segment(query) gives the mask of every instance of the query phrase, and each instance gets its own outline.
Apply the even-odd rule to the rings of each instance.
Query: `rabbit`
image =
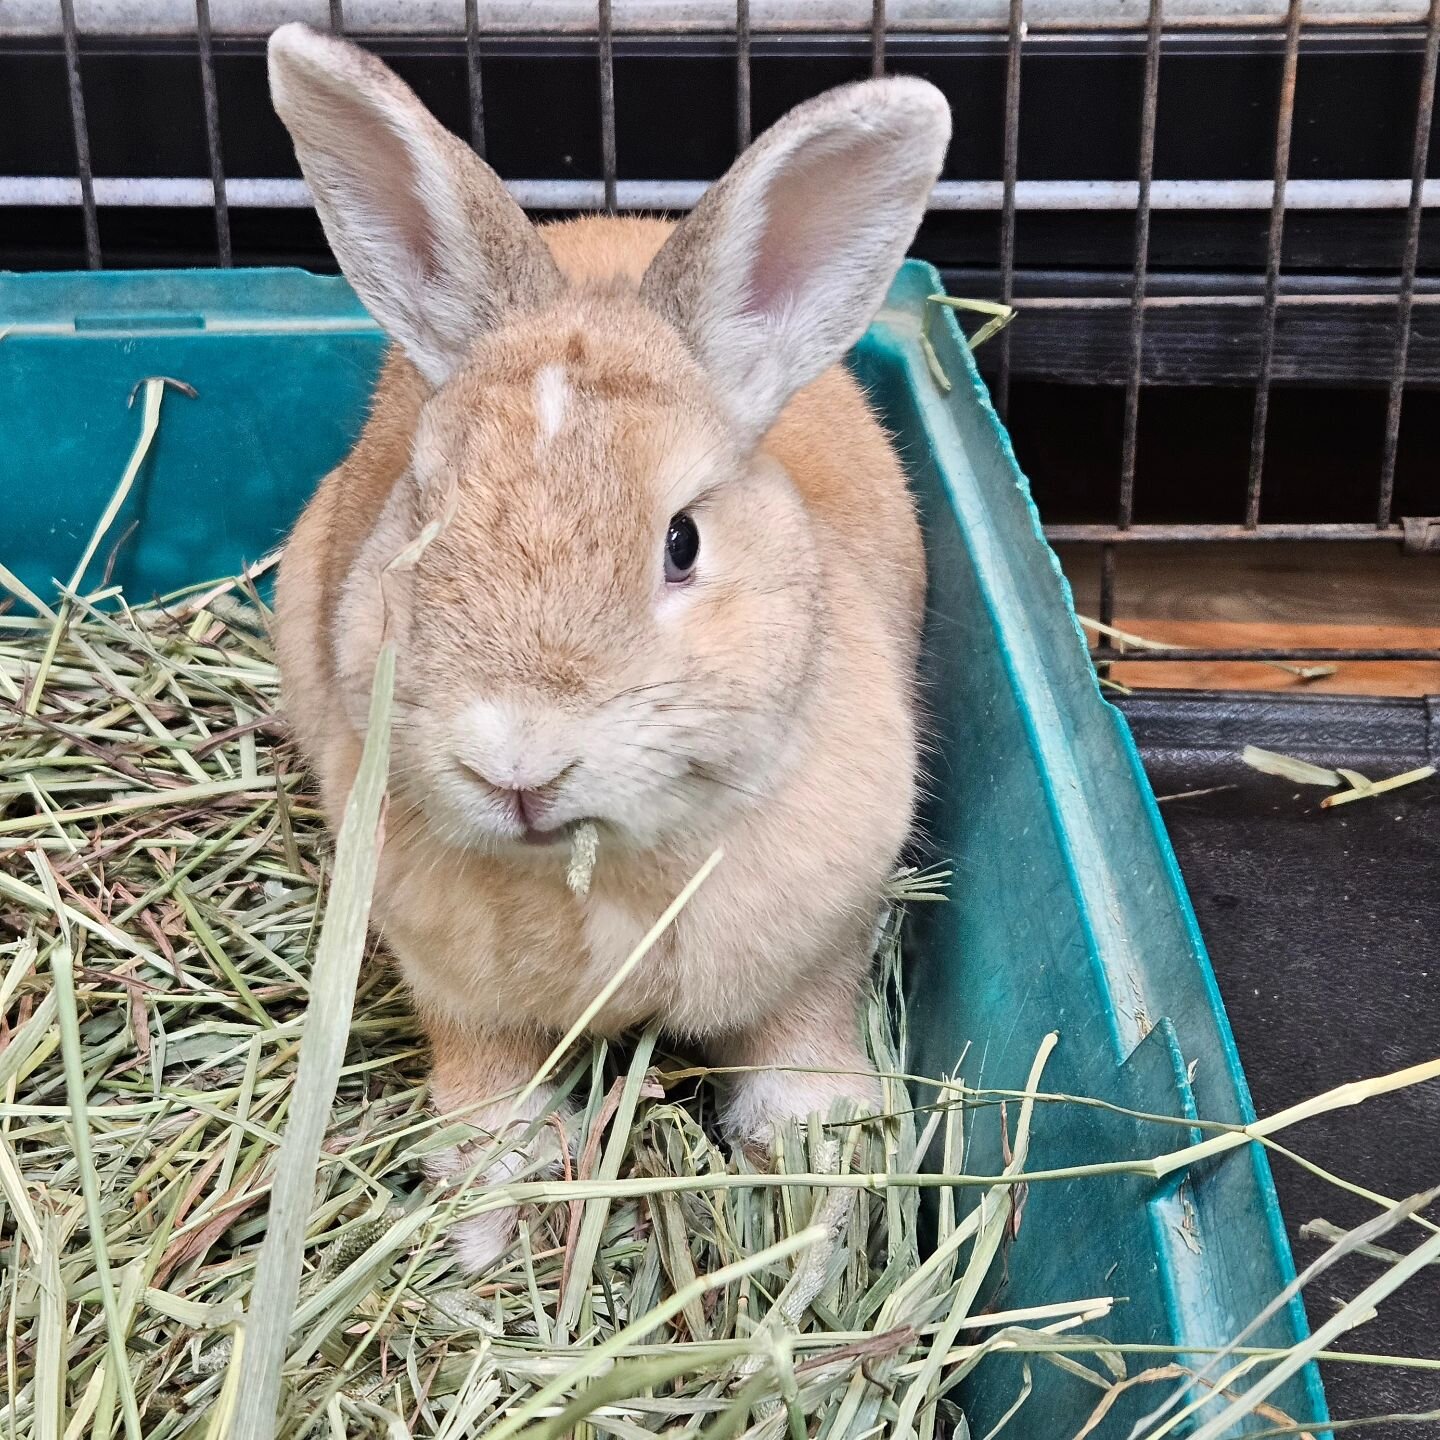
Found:
[[[494,1183],[556,1162],[548,1085],[517,1099],[554,1045],[714,850],[724,858],[590,1026],[605,1036],[650,1022],[735,1073],[724,1088],[719,1117],[733,1144],[764,1149],[779,1128],[817,1113],[874,1113],[882,1098],[857,1025],[884,889],[910,832],[917,784],[917,660],[926,582],[921,531],[896,453],[842,359],[876,314],[919,223],[949,143],[950,113],[941,92],[917,78],[881,78],[838,88],[800,105],[759,138],[682,221],[595,216],[534,227],[488,167],[373,55],[297,23],[269,39],[269,85],[339,265],[391,343],[363,432],[349,457],[324,479],[287,541],[276,585],[276,631],[285,713],[337,826],[357,767],[381,635],[397,647],[388,815],[373,920],[402,971],[433,1049],[432,1102],[485,1136],[431,1165],[443,1177],[499,1156],[475,1183]],[[462,1219],[453,1238],[462,1264],[481,1271],[506,1251],[518,1222],[513,1208]],[[600,835],[591,889],[582,897],[566,887],[569,840],[589,821]]]

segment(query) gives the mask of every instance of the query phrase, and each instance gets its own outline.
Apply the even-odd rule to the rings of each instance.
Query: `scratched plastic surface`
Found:
[[[933,1075],[957,1068],[969,1085],[1019,1090],[1045,1032],[1061,1034],[1043,1085],[1156,1115],[1238,1122],[1251,1118],[1248,1091],[1193,915],[1128,729],[1100,694],[1061,579],[1008,442],[951,316],[936,314],[931,337],[953,389],[945,395],[927,370],[918,341],[925,297],[940,287],[932,269],[910,262],[852,362],[898,440],[923,509],[932,573],[924,690],[939,744],[926,829],[933,854],[955,861],[954,898],[915,916],[909,956],[914,1070]],[[196,398],[167,394],[159,437],[112,536],[127,533],[112,574],[136,598],[231,573],[275,546],[312,490],[358,434],[383,343],[344,282],[286,270],[0,277],[0,559],[41,594],[70,573],[134,443],[139,419],[126,397],[145,376],[170,375],[195,387]],[[1294,1274],[1264,1155],[1251,1147],[1158,1182],[1130,1175],[1033,1184],[989,1302],[1007,1308],[1102,1295],[1127,1298],[1087,1332],[1126,1343],[1209,1347],[1227,1342]],[[1196,1138],[1191,1128],[1068,1104],[1037,1106],[1028,1168],[1051,1168],[1157,1154]],[[1037,1360],[1032,1394],[1004,1432],[1015,1440],[1072,1435],[1100,1393],[1085,1382]],[[1022,1390],[1021,1361],[1001,1353],[987,1360],[963,1395],[973,1437],[984,1436]],[[1000,1109],[992,1104],[966,1116],[967,1169],[990,1174],[1002,1167]],[[1294,1378],[1272,1399],[1297,1419],[1324,1424],[1324,1399],[1313,1369]],[[1169,1387],[1149,1384],[1130,1391],[1094,1434],[1120,1440]],[[1305,1332],[1298,1304],[1275,1316],[1251,1343],[1289,1344]],[[1132,1355],[1132,1374],[1165,1359]]]

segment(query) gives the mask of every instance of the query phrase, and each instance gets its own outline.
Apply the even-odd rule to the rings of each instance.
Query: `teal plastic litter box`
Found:
[[[1193,913],[1128,729],[1099,691],[1058,565],[1043,539],[1026,484],[952,315],[935,313],[929,331],[952,390],[941,391],[919,347],[926,297],[940,288],[933,269],[910,262],[852,361],[896,436],[923,509],[932,575],[924,686],[939,743],[927,829],[937,855],[955,860],[954,899],[916,916],[909,958],[916,1071],[939,1075],[957,1064],[970,1085],[1018,1090],[1045,1032],[1061,1033],[1044,1084],[1151,1114],[1240,1122],[1253,1118],[1244,1077]],[[0,276],[0,558],[37,592],[70,574],[134,444],[138,418],[126,400],[141,379],[164,374],[189,383],[196,398],[172,394],[146,466],[111,534],[129,533],[112,574],[135,599],[232,573],[269,551],[358,433],[384,342],[344,281],[293,271],[231,271]],[[1005,1307],[1098,1295],[1126,1297],[1096,1330],[1117,1341],[1196,1348],[1227,1343],[1294,1274],[1265,1156],[1253,1145],[1160,1183],[1126,1175],[1030,1186],[1020,1238],[1005,1257]],[[1050,1168],[1161,1153],[1193,1132],[1086,1106],[1038,1106],[1029,1165]],[[1032,1396],[1005,1433],[1026,1440],[1072,1435],[1097,1398],[1086,1382],[1040,1363]],[[983,1437],[1021,1389],[1019,1358],[993,1356],[965,1398],[972,1434]],[[989,1174],[1001,1168],[999,1114],[991,1107],[967,1124],[967,1169]],[[1273,1397],[1294,1418],[1322,1426],[1328,1417],[1313,1368]],[[1097,1434],[1121,1437],[1166,1391],[1139,1386],[1116,1406]],[[1299,1302],[1274,1317],[1254,1343],[1289,1345],[1306,1333]]]

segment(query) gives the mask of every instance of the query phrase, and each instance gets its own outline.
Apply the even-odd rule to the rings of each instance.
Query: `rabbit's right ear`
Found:
[[[756,444],[794,393],[841,359],[878,310],[922,218],[950,138],[950,111],[943,94],[918,78],[893,76],[838,88],[799,105],[761,137],[678,225],[650,264],[641,286],[644,298],[677,328],[715,383],[740,440]]]
[[[293,22],[274,31],[267,47],[272,103],[290,132],[324,229],[342,270],[374,317],[432,385],[442,384],[461,362],[476,338],[499,324],[507,309],[543,304],[564,288],[562,279],[544,243],[493,171],[465,144],[439,124],[404,83],[381,62],[358,47]]]

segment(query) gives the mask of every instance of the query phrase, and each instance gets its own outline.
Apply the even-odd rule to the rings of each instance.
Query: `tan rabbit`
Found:
[[[728,1086],[722,1118],[737,1141],[765,1143],[776,1123],[878,1098],[856,1025],[882,891],[911,826],[916,764],[915,674],[924,585],[921,535],[898,461],[860,389],[837,364],[873,317],[922,215],[949,141],[949,112],[940,92],[918,79],[890,78],[840,88],[798,107],[761,138],[681,223],[599,217],[533,228],[486,164],[436,122],[385,65],[349,44],[291,23],[269,41],[270,84],[337,259],[393,345],[360,443],[321,486],[290,538],[279,576],[277,620],[286,709],[337,821],[353,779],[383,619],[398,650],[390,818],[376,897],[377,922],[405,975],[434,1048],[433,1099],[489,1136],[519,1137],[548,1101],[538,1092],[518,1112],[509,1100],[715,848],[725,859],[595,1022],[605,1034],[655,1019],[724,1066],[759,1067]],[[469,1221],[457,1239],[463,1260],[478,1269],[508,1245],[516,1219],[508,1210]],[[601,836],[591,891],[582,899],[566,888],[567,841],[587,819]],[[380,572],[433,519],[449,517],[412,569]],[[488,1171],[491,1181],[532,1163],[513,1147]]]

